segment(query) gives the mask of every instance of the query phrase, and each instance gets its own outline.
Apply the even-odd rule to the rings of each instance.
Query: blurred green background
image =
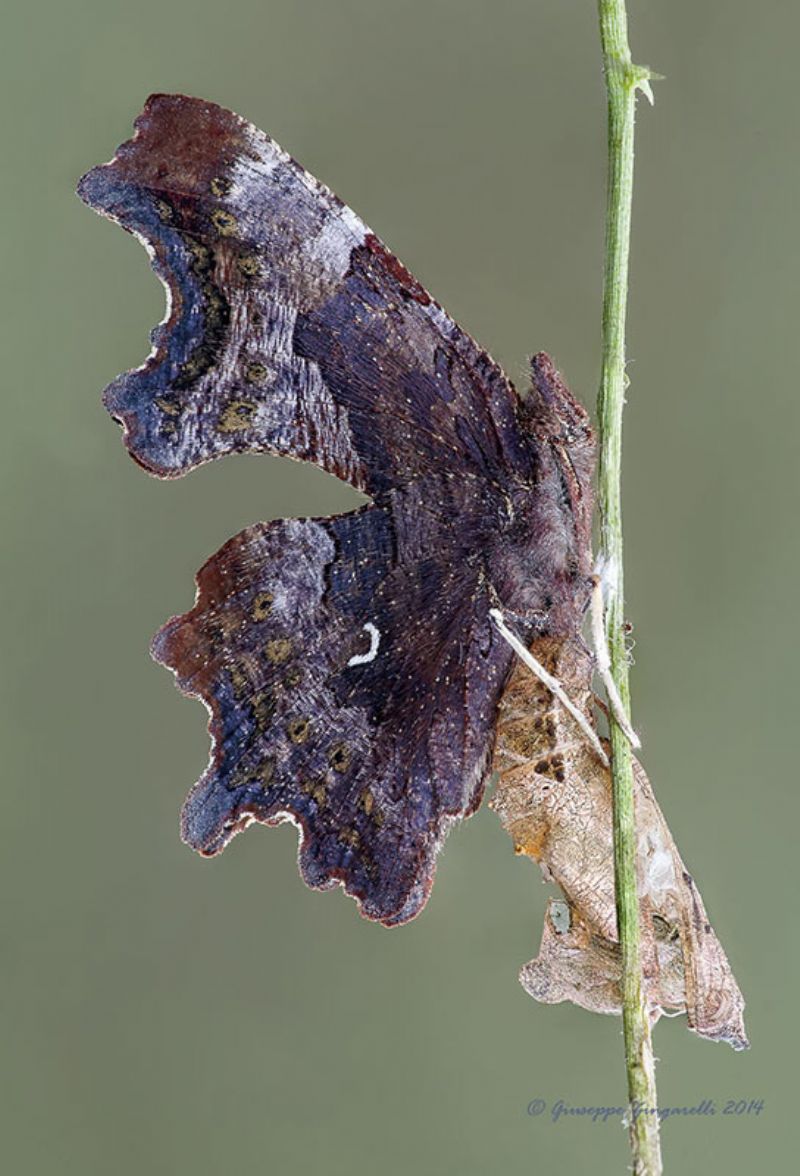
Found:
[[[163,315],[163,294],[138,243],[84,208],[72,193],[79,174],[112,154],[151,90],[181,90],[229,105],[265,129],[362,214],[454,316],[522,381],[528,352],[549,348],[579,395],[592,404],[597,376],[604,183],[604,98],[593,0],[138,0],[51,0],[6,8],[2,42],[4,415],[2,433],[3,589],[3,1035],[0,1157],[14,1176],[189,1173],[454,1174],[627,1171],[626,1139],[618,1126],[527,1117],[529,1101],[614,1104],[624,1097],[620,1024],[570,1007],[535,1005],[517,984],[516,969],[536,951],[547,890],[486,809],[450,836],[429,906],[418,921],[392,933],[363,921],[342,894],[306,891],[295,872],[295,831],[252,829],[213,863],[196,858],[177,838],[179,802],[206,762],[205,712],[148,659],[148,640],[162,620],[192,603],[194,570],[228,537],[256,519],[349,509],[357,495],[314,469],[267,458],[226,459],[173,484],[152,481],[129,460],[99,398],[103,385],[146,355],[148,328]],[[674,1120],[663,1131],[668,1172],[782,1170],[794,1136],[796,897],[797,432],[797,10],[780,3],[631,0],[633,55],[665,74],[654,109],[639,107],[625,478],[628,610],[636,631],[635,710],[651,778],[746,994],[752,1050],[744,1056],[693,1038],[678,1020],[656,1030],[661,1102],[764,1098],[762,1115]]]

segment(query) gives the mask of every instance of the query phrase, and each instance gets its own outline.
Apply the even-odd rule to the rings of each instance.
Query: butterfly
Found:
[[[544,353],[533,357],[531,388],[521,395],[495,362],[450,317],[355,214],[260,130],[219,105],[180,95],[154,95],[136,121],[134,137],[79,182],[80,198],[142,240],[169,295],[166,317],[153,331],[150,358],[109,385],[103,396],[133,458],[151,474],[168,479],[228,453],[261,452],[312,462],[369,496],[368,506],[336,517],[281,519],[248,527],[225,544],[198,572],[195,606],[167,622],[153,640],[152,655],[174,672],[180,690],[203,701],[210,712],[211,761],[184,804],[181,836],[201,854],[214,855],[251,822],[298,825],[300,874],[312,888],[342,885],[369,919],[400,925],[420,912],[431,890],[437,853],[451,825],[478,809],[490,771],[498,705],[515,656],[489,615],[499,609],[522,639],[578,632],[588,602],[594,439],[587,416]]]

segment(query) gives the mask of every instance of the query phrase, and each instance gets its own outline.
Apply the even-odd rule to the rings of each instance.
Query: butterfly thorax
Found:
[[[530,464],[525,476],[516,478],[505,491],[503,516],[488,557],[489,572],[499,607],[523,625],[532,625],[531,633],[569,636],[579,632],[590,594],[592,486],[594,458],[594,436],[584,409],[572,396],[548,357],[539,353],[532,361],[533,386],[527,398],[520,402],[519,422],[530,447]]]

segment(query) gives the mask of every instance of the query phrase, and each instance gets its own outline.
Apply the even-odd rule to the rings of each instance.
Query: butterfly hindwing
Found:
[[[371,507],[332,519],[280,520],[250,527],[225,545],[199,572],[197,602],[190,612],[167,623],[154,642],[154,656],[175,671],[181,689],[202,699],[211,711],[212,763],[185,803],[183,838],[206,855],[216,853],[251,819],[273,824],[290,818],[301,827],[300,867],[305,880],[315,888],[342,882],[369,917],[389,923],[404,921],[419,912],[431,885],[435,853],[450,824],[477,806],[483,787],[497,695],[507,673],[509,651],[487,623],[488,600],[475,570],[432,515],[410,551],[402,533],[403,503]],[[446,542],[452,547],[450,560],[423,558],[421,549],[440,550]]]

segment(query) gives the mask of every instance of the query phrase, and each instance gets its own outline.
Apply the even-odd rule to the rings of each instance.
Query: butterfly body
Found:
[[[500,607],[523,636],[578,633],[588,597],[594,442],[587,418],[545,355],[534,357],[532,390],[522,398],[497,365],[452,320],[358,217],[260,131],[218,106],[178,95],[156,95],[148,101],[132,140],[80,182],[82,199],[142,239],[168,292],[168,314],[152,335],[152,352],[143,366],[114,380],[104,397],[133,457],[151,473],[170,478],[230,452],[265,452],[314,462],[370,497],[369,505],[344,516],[256,523],[232,539],[199,571],[195,607],[167,623],[154,640],[153,655],[174,671],[181,690],[203,700],[211,713],[212,761],[183,808],[183,837],[204,854],[215,854],[247,823],[293,820],[301,829],[300,866],[307,883],[321,888],[341,882],[369,917],[392,925],[418,914],[431,887],[436,851],[452,823],[478,807],[490,766],[497,707],[511,664],[511,652],[490,621],[489,609]]]

